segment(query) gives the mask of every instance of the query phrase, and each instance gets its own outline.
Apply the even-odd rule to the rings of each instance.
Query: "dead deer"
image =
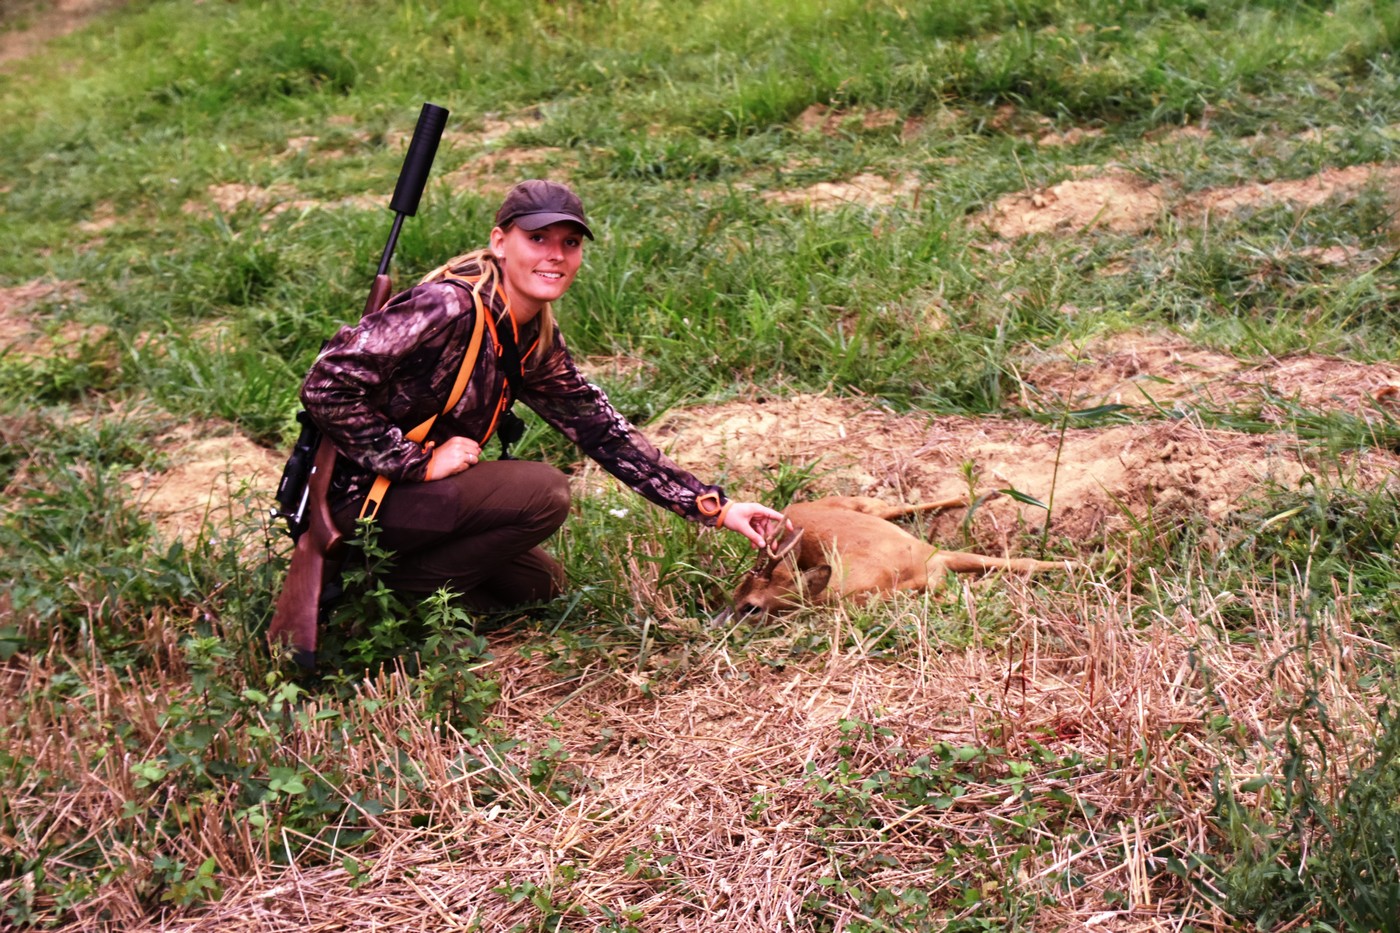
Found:
[[[902,590],[919,592],[936,590],[949,572],[972,573],[1006,570],[1022,573],[1070,569],[1072,562],[993,557],[966,552],[941,550],[911,535],[890,520],[902,516],[970,505],[964,497],[903,506],[891,505],[870,497],[830,497],[790,506],[784,515],[794,528],[790,533],[776,532],[758,562],[737,588],[730,610],[723,616],[773,612],[794,608],[803,603],[834,602],[849,598],[867,599],[875,595]]]

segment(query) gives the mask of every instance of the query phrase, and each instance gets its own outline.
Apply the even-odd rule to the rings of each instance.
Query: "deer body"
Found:
[[[733,602],[735,613],[771,612],[795,607],[803,602],[834,602],[852,598],[863,600],[900,590],[917,591],[937,590],[948,572],[982,573],[994,570],[1008,570],[1024,573],[1067,569],[1069,563],[994,557],[959,551],[944,551],[919,539],[889,520],[900,516],[968,505],[968,500],[960,498],[894,507],[875,499],[863,497],[833,497],[791,505],[785,514],[800,537],[793,546],[760,564],[740,583]]]

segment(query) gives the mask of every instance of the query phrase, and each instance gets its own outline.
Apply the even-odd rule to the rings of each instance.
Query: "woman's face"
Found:
[[[531,320],[544,306],[562,296],[571,285],[580,267],[583,253],[583,231],[574,223],[560,222],[534,230],[513,226],[506,230],[496,227],[491,232],[491,250],[501,264],[504,274],[504,283],[514,319],[522,323]]]

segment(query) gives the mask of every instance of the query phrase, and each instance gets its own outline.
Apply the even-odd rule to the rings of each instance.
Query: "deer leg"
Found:
[[[1020,573],[1031,573],[1056,570],[1067,570],[1075,565],[1069,561],[1043,561],[1026,558],[1003,558],[958,551],[940,551],[929,562],[930,578],[943,575],[950,571],[960,573],[984,573],[996,570],[1007,570]]]
[[[893,506],[875,513],[882,519],[889,520],[909,515],[955,508],[968,507],[972,501],[965,496],[958,496],[951,498],[926,502],[913,505]]]

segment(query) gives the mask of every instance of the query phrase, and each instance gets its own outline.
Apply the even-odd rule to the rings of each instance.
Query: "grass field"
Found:
[[[1394,688],[1400,633],[1400,59],[1400,8],[1383,0],[955,0],[940,3],[687,1],[25,2],[0,10],[0,242],[0,592],[0,928],[77,930],[459,929],[553,931],[1400,930],[1400,738]],[[503,191],[526,176],[564,179],[581,191],[598,236],[558,314],[573,353],[616,405],[700,478],[776,506],[833,492],[903,501],[1002,493],[909,527],[946,547],[1078,561],[1065,575],[951,580],[941,591],[722,626],[711,622],[752,557],[736,536],[705,532],[635,498],[532,417],[520,453],[566,468],[576,488],[574,515],[550,546],[569,568],[570,594],[531,617],[484,634],[446,596],[407,606],[375,582],[376,548],[354,564],[316,679],[275,666],[261,645],[290,544],[264,516],[295,427],[298,384],[324,338],[358,315],[392,220],[386,205],[422,102],[452,110],[426,196],[394,256],[400,284],[484,240]]]

